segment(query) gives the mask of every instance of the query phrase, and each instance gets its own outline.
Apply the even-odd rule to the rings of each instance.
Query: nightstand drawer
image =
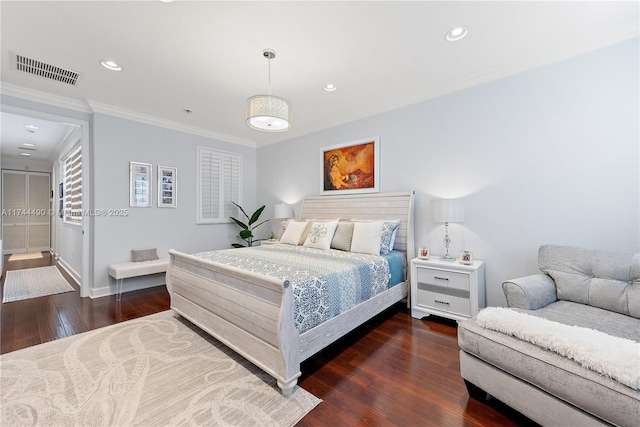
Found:
[[[427,291],[419,290],[417,294],[417,302],[418,306],[422,306],[446,312],[456,313],[465,316],[471,316],[471,310],[469,298],[463,298]]]
[[[438,287],[449,288],[467,291],[467,296],[470,289],[470,278],[468,274],[425,268],[417,268],[417,280],[418,284],[424,284],[433,285]]]

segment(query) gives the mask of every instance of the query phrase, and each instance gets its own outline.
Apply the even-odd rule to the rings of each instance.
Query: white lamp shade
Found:
[[[276,96],[268,95],[257,95],[247,99],[247,122],[250,127],[257,130],[271,132],[281,132],[290,129],[291,125],[289,117],[290,104],[284,99]]]
[[[431,222],[438,222],[455,223],[464,222],[464,208],[462,199],[437,199],[431,201]]]
[[[293,210],[292,206],[284,203],[279,203],[281,204],[276,204],[274,207],[274,218],[283,219],[288,219],[293,217]]]

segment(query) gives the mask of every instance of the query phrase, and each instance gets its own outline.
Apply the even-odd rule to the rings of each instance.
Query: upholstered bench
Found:
[[[108,275],[117,280],[117,301],[121,299],[122,288],[124,279],[160,273],[166,273],[169,263],[168,257],[163,259],[159,259],[139,262],[128,262],[113,264],[108,267]]]

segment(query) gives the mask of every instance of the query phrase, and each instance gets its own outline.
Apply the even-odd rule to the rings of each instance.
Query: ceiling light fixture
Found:
[[[446,35],[445,37],[447,41],[456,41],[460,40],[466,36],[468,32],[467,28],[465,27],[455,27],[449,31]]]
[[[25,124],[24,127],[29,131],[35,131],[39,130],[39,127],[35,125],[29,124]]]
[[[262,54],[268,61],[268,82],[269,86],[267,95],[258,95],[250,97],[247,101],[246,111],[247,119],[247,124],[252,128],[260,131],[275,132],[288,131],[291,127],[291,122],[289,117],[290,107],[289,102],[282,98],[271,95],[271,59],[275,59],[275,51],[269,49],[265,49]]]
[[[330,83],[323,86],[323,89],[328,92],[332,92],[336,90],[337,88],[337,86],[333,84]]]
[[[32,154],[28,153],[21,152],[20,155],[26,157],[30,157],[31,155]]]
[[[35,145],[36,144],[27,142],[23,142],[20,144],[24,147],[35,147]]]
[[[99,62],[102,66],[110,70],[114,71],[118,71],[123,70],[121,66],[115,62],[110,60],[103,60]]]

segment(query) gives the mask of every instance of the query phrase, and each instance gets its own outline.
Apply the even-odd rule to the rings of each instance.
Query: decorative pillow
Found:
[[[382,255],[388,255],[389,251],[393,249],[393,244],[392,240],[399,226],[399,223],[393,222],[385,222],[383,225],[382,236],[381,234],[380,253]]]
[[[354,227],[354,223],[350,222],[345,222],[343,221],[338,223],[335,234],[331,243],[331,248],[346,251],[350,251],[351,244],[353,233]]]
[[[306,240],[306,239],[313,224],[313,222],[306,222],[306,226],[302,234],[298,243],[298,245],[303,245]]]
[[[329,249],[335,233],[338,223],[339,222],[313,222],[303,246],[327,250]]]
[[[301,237],[308,223],[304,222],[291,221],[287,226],[283,234],[280,239],[280,243],[288,244],[293,245],[298,245]]]
[[[393,250],[394,245],[397,232],[399,228],[400,221],[399,219],[387,220],[381,220],[359,219],[351,219],[351,221],[356,222],[383,222],[390,225],[387,225],[387,227],[392,228],[390,239],[386,239],[388,238],[384,235],[386,228],[382,230],[383,232],[380,255],[386,255],[389,251]],[[388,244],[387,249],[384,247],[387,242]],[[395,228],[392,224],[396,224]]]
[[[375,255],[380,255],[381,238],[384,224],[383,222],[354,222],[354,229],[350,251],[352,252],[365,253]]]
[[[157,253],[157,248],[151,248],[153,249],[137,250],[131,250],[131,262],[141,262],[155,260],[159,259]]]

